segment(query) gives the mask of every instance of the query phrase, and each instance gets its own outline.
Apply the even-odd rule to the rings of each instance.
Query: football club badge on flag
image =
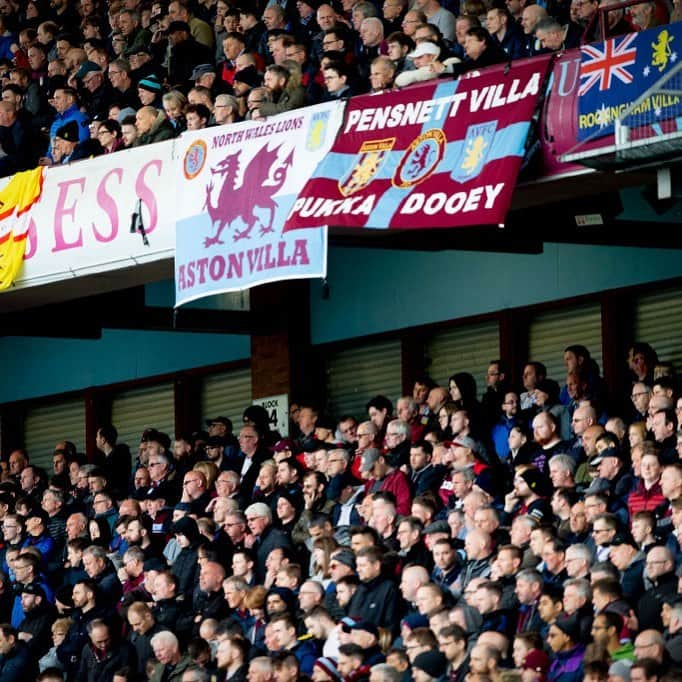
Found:
[[[361,146],[354,160],[352,168],[338,183],[339,190],[343,196],[349,196],[367,187],[373,180],[388,158],[388,153],[394,148],[396,137],[366,141]]]
[[[443,131],[439,129],[431,129],[414,139],[402,157],[392,179],[393,186],[401,188],[407,188],[415,185],[425,180],[436,170],[444,155],[447,140]]]
[[[327,134],[329,126],[330,115],[328,111],[324,111],[313,114],[306,138],[306,150],[309,152],[315,152],[323,146],[327,138]]]
[[[483,169],[491,149],[497,126],[497,121],[470,125],[467,129],[460,156],[451,176],[456,182],[464,183],[477,177]]]

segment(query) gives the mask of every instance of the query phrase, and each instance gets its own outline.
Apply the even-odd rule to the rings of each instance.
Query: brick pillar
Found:
[[[255,322],[251,340],[251,360],[252,394],[254,399],[284,393],[288,394],[290,401],[310,400],[321,401],[324,395],[324,382],[317,355],[310,346],[310,323],[309,286],[307,281],[303,280],[261,286],[251,290],[251,307]]]

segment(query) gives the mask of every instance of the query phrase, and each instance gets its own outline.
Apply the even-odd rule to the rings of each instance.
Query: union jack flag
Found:
[[[608,90],[611,86],[614,77],[626,84],[630,84],[633,80],[633,74],[626,68],[635,64],[637,48],[630,46],[637,36],[636,32],[621,38],[613,38],[600,45],[586,45],[581,48],[583,60],[580,67],[580,77],[582,81],[578,94],[583,95],[589,91],[598,83],[600,91]]]

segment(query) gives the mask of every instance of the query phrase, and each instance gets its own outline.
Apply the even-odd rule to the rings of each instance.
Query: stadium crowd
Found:
[[[447,0],[384,0],[382,7],[370,0],[299,0],[245,1],[236,5],[230,0],[171,0],[112,0],[106,4],[91,0],[0,0],[0,177],[40,165],[62,164],[175,137],[182,132],[249,119],[259,119],[306,105],[371,92],[381,92],[443,76],[455,76],[493,64],[573,47],[600,38],[598,7],[612,5],[618,0]],[[657,0],[606,12],[606,35],[612,36],[656,26],[678,18],[679,5]]]
[[[625,397],[610,392],[587,348],[572,344],[563,353],[566,372],[560,383],[548,377],[543,363],[528,361],[517,391],[502,360],[491,361],[480,400],[473,375],[458,371],[441,387],[426,376],[416,377],[412,394],[393,401],[379,394],[368,401],[362,420],[346,414],[333,419],[308,403],[292,404],[288,439],[270,429],[268,413],[260,406],[247,407],[237,428],[223,415],[206,420],[207,430],[174,437],[148,427],[133,453],[110,424],[97,429],[96,456],[87,461],[68,440],[56,443],[50,472],[31,463],[30,454],[19,448],[3,457],[0,487],[0,681],[70,682],[343,681],[395,682],[399,681],[660,682],[682,679],[682,447],[680,387],[669,363],[660,363],[649,344],[636,343],[628,356],[631,389]]]

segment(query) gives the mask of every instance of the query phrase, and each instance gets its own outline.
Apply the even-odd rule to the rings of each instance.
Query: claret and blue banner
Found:
[[[341,130],[331,151],[323,160],[296,200],[285,226],[285,232],[320,224],[361,228],[442,228],[504,223],[522,159],[532,117],[545,84],[545,77],[551,57],[518,62],[456,80],[435,80],[421,86],[380,95],[353,98],[349,102]]]
[[[614,134],[614,122],[644,93],[675,66],[682,55],[682,23],[673,23],[664,26],[612,38],[604,42],[582,46],[579,76],[578,121],[577,141],[608,136]],[[631,126],[651,126],[655,132],[657,126],[667,126],[680,115],[680,98],[674,94],[654,93],[642,101],[622,123]]]

